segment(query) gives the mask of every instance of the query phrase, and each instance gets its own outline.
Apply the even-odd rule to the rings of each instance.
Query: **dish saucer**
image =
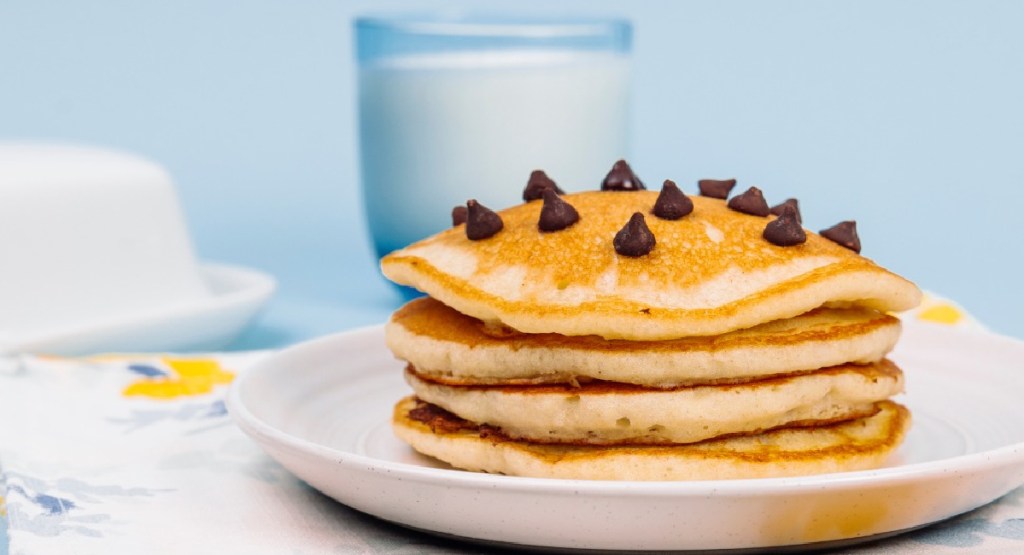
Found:
[[[913,413],[914,422],[905,442],[884,467],[875,470],[770,479],[660,482],[620,482],[524,478],[459,471],[418,454],[392,436],[389,421],[393,404],[410,391],[402,380],[402,366],[385,348],[382,327],[364,328],[311,341],[270,355],[239,376],[228,394],[228,408],[237,425],[298,478],[348,506],[404,526],[478,542],[548,549],[607,550],[691,550],[816,549],[876,539],[943,520],[991,502],[1024,483],[1024,414],[1019,407],[1019,391],[1024,390],[1024,375],[1019,372],[1024,343],[985,332],[969,332],[907,321],[902,340],[891,356],[905,371],[908,392],[901,400]]]
[[[0,354],[28,352],[70,356],[103,352],[129,351],[140,352],[216,350],[229,344],[255,316],[272,295],[276,287],[276,280],[268,274],[243,267],[213,263],[201,263],[199,267],[200,276],[207,284],[212,294],[209,298],[122,318],[98,320],[88,325],[49,330],[31,335],[0,337]]]

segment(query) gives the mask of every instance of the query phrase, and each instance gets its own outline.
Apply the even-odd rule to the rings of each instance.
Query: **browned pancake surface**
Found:
[[[695,212],[677,221],[666,221],[650,215],[657,191],[576,193],[562,197],[580,212],[580,221],[566,230],[544,233],[536,228],[542,203],[537,201],[502,210],[504,229],[493,237],[478,241],[468,240],[463,224],[389,255],[382,260],[383,273],[399,283],[414,286],[462,312],[489,321],[499,321],[529,333],[549,332],[644,340],[717,334],[799,314],[833,301],[886,310],[903,310],[918,304],[920,293],[912,284],[847,249],[808,231],[806,243],[789,247],[774,246],[761,237],[770,219],[738,213],[717,199],[693,197]],[[648,255],[636,257],[618,255],[612,245],[614,237],[634,212],[644,213],[658,244]]]
[[[655,387],[601,380],[579,380],[574,383],[527,383],[517,380],[510,380],[506,383],[480,383],[471,379],[461,379],[443,376],[434,376],[418,372],[414,366],[408,365],[405,372],[423,381],[469,390],[484,390],[523,394],[550,394],[555,393],[592,395],[642,393],[656,391],[677,391],[702,387],[714,387],[720,391],[738,390],[753,385],[761,387],[775,387],[807,375],[837,376],[843,374],[858,374],[869,380],[885,378],[899,378],[903,373],[891,360],[885,359],[879,362],[868,364],[848,364],[808,371],[795,372],[779,375],[723,380],[711,380],[667,387]]]
[[[862,469],[876,467],[901,443],[910,422],[910,415],[904,406],[888,401],[880,402],[874,415],[849,421],[809,427],[786,427],[754,435],[715,439],[686,445],[660,446],[602,446],[541,444],[507,439],[497,430],[460,419],[440,409],[424,409],[414,418],[409,414],[421,404],[413,397],[406,397],[395,406],[393,420],[396,433],[423,453],[439,458],[460,468],[525,476],[590,479],[679,480],[727,479],[801,475]]]
[[[570,383],[595,379],[659,387],[738,380],[811,370],[847,363],[871,363],[882,359],[898,340],[901,322],[892,316],[864,308],[819,308],[806,314],[716,336],[700,336],[657,341],[609,340],[594,335],[570,336],[552,333],[526,334],[466,316],[431,298],[416,299],[398,310],[384,328],[387,345],[397,357],[414,365],[421,374],[456,383]]]
[[[716,336],[698,336],[656,341],[606,340],[598,336],[568,336],[552,333],[525,334],[504,326],[497,326],[463,314],[430,297],[424,297],[409,302],[392,315],[391,321],[415,334],[441,341],[476,347],[492,347],[503,346],[516,350],[526,348],[562,348],[600,352],[675,352],[710,351],[742,347],[779,346],[818,340],[837,341],[845,338],[864,335],[887,326],[898,326],[900,321],[896,317],[873,310],[861,308],[841,309],[820,308],[795,318],[774,321],[751,328]]]

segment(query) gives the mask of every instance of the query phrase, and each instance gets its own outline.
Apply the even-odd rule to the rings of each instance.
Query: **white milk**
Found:
[[[541,168],[565,190],[594,190],[615,161],[627,155],[628,56],[605,53],[518,51],[408,56],[388,59],[360,69],[360,119],[363,190],[370,228],[380,255],[451,226],[451,208],[472,198],[494,210],[520,203],[522,191],[532,170]]]

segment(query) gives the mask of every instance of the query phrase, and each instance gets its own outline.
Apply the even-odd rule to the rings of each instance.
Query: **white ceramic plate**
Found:
[[[409,527],[481,541],[537,547],[614,550],[719,550],[795,546],[817,547],[854,542],[911,529],[954,516],[992,501],[1024,483],[1024,416],[1019,395],[1024,389],[1024,344],[994,335],[918,324],[908,325],[893,358],[905,369],[908,393],[903,400],[913,412],[914,423],[906,441],[887,466],[877,470],[793,478],[692,482],[612,482],[521,478],[458,471],[416,454],[390,434],[389,419],[393,403],[409,392],[401,377],[402,365],[385,349],[381,327],[352,331],[301,344],[268,357],[240,376],[229,393],[228,408],[239,426],[290,471],[319,490],[356,509]]]
[[[267,274],[246,268],[221,264],[205,263],[200,265],[200,272],[210,289],[213,296],[203,300],[122,318],[98,321],[89,325],[49,331],[28,336],[5,337],[0,340],[0,353],[13,353],[24,352],[71,355],[121,351],[150,352],[185,350],[215,350],[229,344],[253,318],[272,295],[276,287],[276,280]]]

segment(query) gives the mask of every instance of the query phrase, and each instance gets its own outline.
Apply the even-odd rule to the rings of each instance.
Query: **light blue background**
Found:
[[[647,2],[565,1],[557,11],[628,15],[636,24],[632,164],[648,183],[671,177],[690,189],[700,176],[733,176],[765,190],[771,201],[799,196],[807,225],[817,230],[843,219],[857,218],[865,255],[931,289],[955,298],[996,330],[1024,338],[1021,245],[1024,230],[1024,1]],[[197,248],[202,258],[260,268],[278,276],[282,288],[258,327],[249,331],[238,347],[274,346],[356,325],[380,322],[400,300],[378,277],[361,216],[358,180],[351,17],[360,12],[468,6],[544,12],[547,1],[447,2],[126,1],[57,2],[10,0],[0,4],[0,137],[77,140],[131,150],[160,161],[175,175]]]

